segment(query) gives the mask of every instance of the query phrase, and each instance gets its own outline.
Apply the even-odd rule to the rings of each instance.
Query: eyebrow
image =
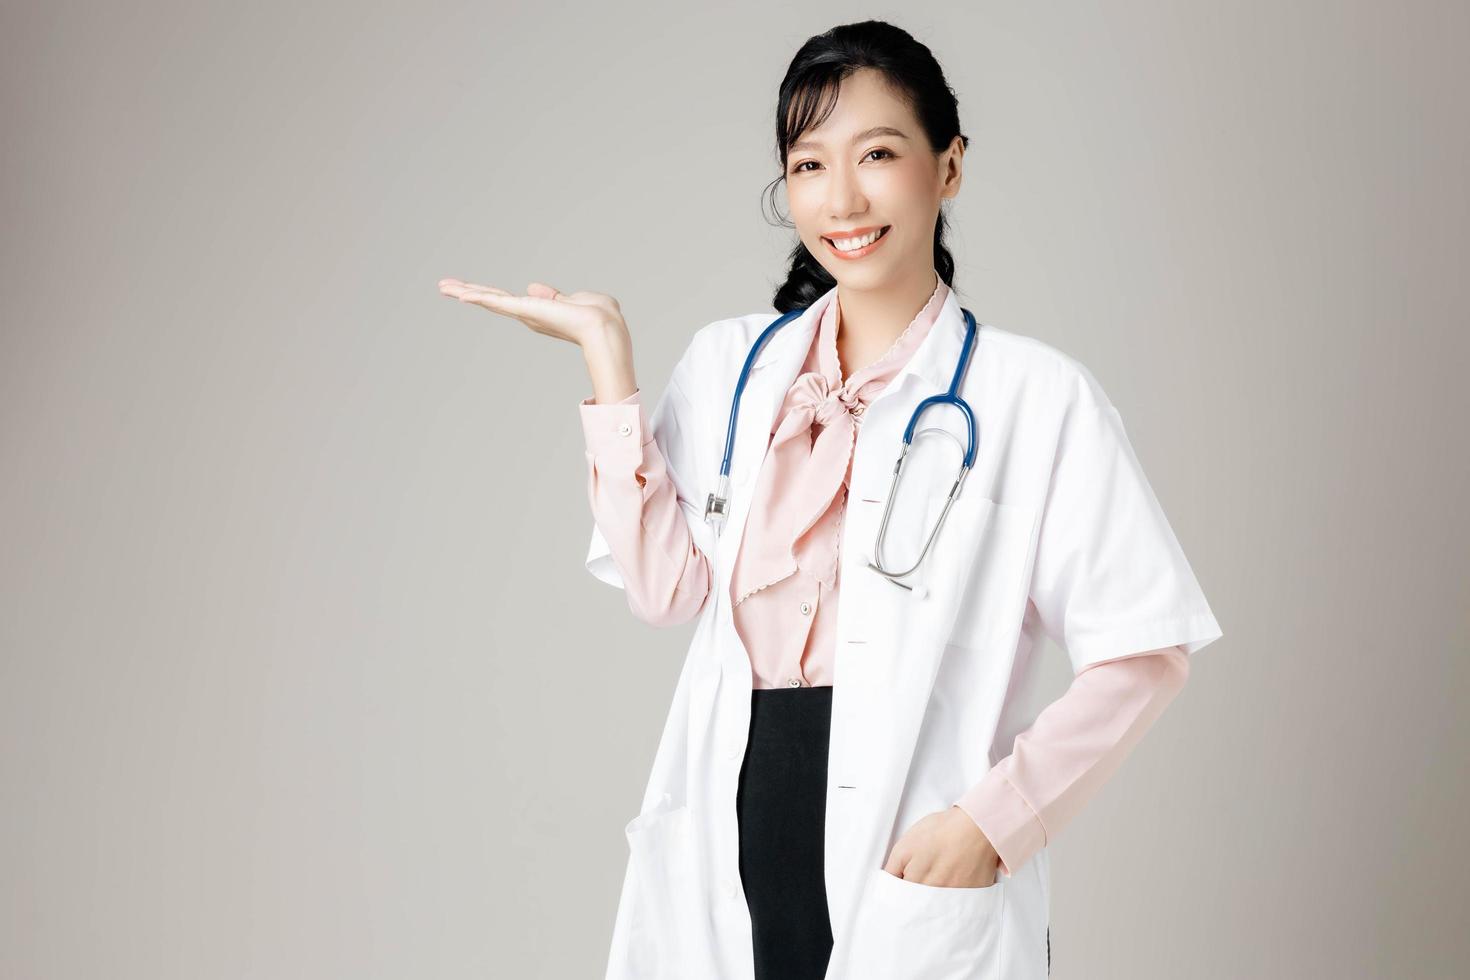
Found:
[[[900,130],[890,126],[881,125],[872,127],[854,135],[850,142],[857,143],[878,136],[891,136],[903,139],[908,139],[907,135]],[[819,149],[822,144],[811,140],[803,140],[794,143],[789,147],[789,151],[804,149]]]

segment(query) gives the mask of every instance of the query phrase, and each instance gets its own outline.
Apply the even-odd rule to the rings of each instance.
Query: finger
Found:
[[[555,301],[563,298],[564,294],[560,293],[557,289],[547,284],[539,282],[531,282],[528,286],[528,294],[538,297]]]
[[[512,295],[505,290],[492,286],[455,280],[447,283],[441,283],[440,289],[445,295],[460,297],[467,291],[478,291],[506,295]]]
[[[903,868],[902,875],[905,879],[917,881],[928,881],[932,876],[932,863],[915,858],[907,861]]]
[[[543,317],[548,314],[553,314],[557,305],[557,301],[531,296],[518,296],[501,291],[490,292],[484,291],[468,290],[460,297],[462,301],[482,306],[490,310],[522,319]]]
[[[452,298],[458,298],[466,290],[472,288],[468,284],[458,280],[441,280],[438,287],[441,294]]]
[[[468,301],[471,296],[488,297],[513,297],[513,294],[500,289],[470,286],[466,286],[447,294],[463,301]]]
[[[594,307],[615,314],[620,314],[620,308],[615,298],[603,293],[592,291],[580,290],[572,293],[557,292],[554,298],[561,302],[568,302],[573,304]],[[541,283],[532,283],[532,287],[553,288]]]

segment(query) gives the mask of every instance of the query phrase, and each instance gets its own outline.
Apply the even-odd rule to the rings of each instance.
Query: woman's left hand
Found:
[[[945,810],[929,814],[911,825],[894,845],[884,866],[885,871],[910,881],[942,887],[987,887],[995,884],[999,867],[999,856],[973,819],[957,805]]]

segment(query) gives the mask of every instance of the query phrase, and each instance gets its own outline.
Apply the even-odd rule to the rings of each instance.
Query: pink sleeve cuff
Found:
[[[997,767],[991,769],[984,778],[960,797],[954,804],[968,814],[988,839],[1000,858],[1001,872],[1009,877],[1048,842],[1046,830],[1038,815]]]
[[[591,397],[583,399],[579,404],[579,412],[587,451],[595,456],[627,449],[633,457],[641,457],[641,448],[647,440],[645,434],[648,430],[646,411],[640,400],[640,388],[623,400],[613,403],[598,403]]]

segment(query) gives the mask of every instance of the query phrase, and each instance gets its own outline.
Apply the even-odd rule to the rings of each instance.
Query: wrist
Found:
[[[998,853],[989,837],[971,813],[959,804],[955,803],[951,805],[949,812],[956,823],[967,827],[973,835],[978,846],[982,846],[988,851],[998,857]]]
[[[587,370],[593,387],[595,400],[601,405],[622,401],[638,389],[634,370],[631,343],[626,326],[619,320],[614,320],[592,332],[581,345]]]
[[[609,317],[599,322],[597,326],[587,332],[580,344],[585,358],[590,361],[594,359],[605,362],[632,364],[632,349],[631,336],[626,324],[621,318]]]

